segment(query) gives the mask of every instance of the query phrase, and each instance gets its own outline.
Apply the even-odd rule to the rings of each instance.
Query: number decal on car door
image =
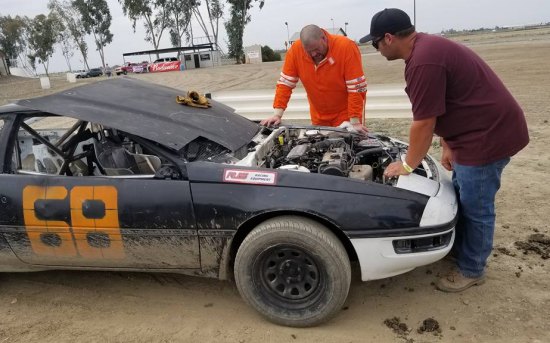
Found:
[[[115,259],[124,257],[124,253],[119,226],[117,200],[117,188],[110,186],[83,186],[79,187],[74,187],[71,191],[71,216],[74,236],[77,248],[81,256],[89,258],[108,258]],[[91,228],[95,228],[97,232],[106,234],[108,238],[108,247],[99,248],[90,244],[88,238]],[[94,204],[98,207],[104,207],[94,212],[92,208]]]
[[[68,257],[77,256],[77,252],[72,239],[69,224],[64,221],[46,220],[42,220],[37,217],[35,209],[35,204],[37,200],[64,200],[67,196],[67,191],[65,187],[60,187],[56,186],[52,187],[30,186],[26,186],[23,191],[23,206],[25,227],[30,240],[32,249],[37,255],[54,256],[64,256]],[[51,237],[52,244],[45,244],[46,239]]]
[[[68,195],[67,189],[62,186],[52,186],[48,187],[36,186],[26,186],[23,191],[24,223],[33,251],[39,255],[62,257],[70,257],[79,256],[92,259],[122,259],[125,255],[119,226],[118,213],[117,188],[110,186],[81,186],[73,187],[70,192],[70,214],[66,220],[53,220],[40,218],[39,209],[47,208],[44,201],[49,200],[64,201]]]

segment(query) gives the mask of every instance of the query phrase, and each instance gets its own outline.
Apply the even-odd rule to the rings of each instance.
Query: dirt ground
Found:
[[[106,272],[49,272],[0,275],[0,342],[342,342],[550,342],[550,263],[548,259],[550,230],[548,222],[550,187],[546,180],[550,166],[550,57],[550,32],[546,30],[505,35],[492,34],[459,38],[480,54],[497,72],[525,110],[530,130],[531,144],[515,157],[505,170],[501,189],[497,199],[497,220],[494,252],[489,262],[487,283],[458,294],[447,294],[435,290],[433,284],[439,274],[449,268],[449,262],[442,261],[390,279],[362,283],[356,267],[347,303],[338,316],[321,327],[299,329],[276,326],[263,319],[242,301],[233,283],[169,274]],[[143,75],[137,77],[182,89],[198,89],[204,92],[234,89],[266,89],[274,87],[282,63],[265,63],[261,65],[228,66],[201,70]],[[364,59],[369,84],[402,82],[403,61],[389,62],[366,47]],[[39,90],[39,81],[0,77],[0,105],[11,99],[37,96],[51,92]],[[380,120],[366,121],[371,130],[385,133],[407,140],[409,120]],[[73,86],[59,77],[51,80],[55,91]],[[436,144],[432,152],[439,158]]]

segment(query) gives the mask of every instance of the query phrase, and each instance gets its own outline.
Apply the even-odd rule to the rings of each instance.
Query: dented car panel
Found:
[[[95,83],[81,87],[77,87],[48,96],[17,101],[17,104],[29,109],[87,120],[131,133],[163,144],[175,150],[179,150],[198,137],[204,137],[233,151],[237,150],[249,142],[259,129],[257,124],[235,114],[233,110],[225,105],[212,101],[212,108],[210,112],[215,112],[215,115],[206,115],[203,109],[179,105],[175,100],[177,96],[186,93],[171,88],[139,81],[131,78],[121,77],[105,82]],[[121,100],[132,99],[131,103]]]

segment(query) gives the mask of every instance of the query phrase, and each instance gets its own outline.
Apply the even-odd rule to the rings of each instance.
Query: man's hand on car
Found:
[[[390,178],[396,177],[400,175],[408,175],[414,170],[405,163],[407,162],[401,161],[397,161],[389,164],[386,168],[384,172],[384,176]]]
[[[269,127],[272,126],[278,126],[281,122],[282,117],[284,112],[284,110],[279,108],[275,108],[274,110],[274,114],[273,116],[263,120],[260,123],[260,125]]]
[[[350,121],[345,121],[341,123],[338,127],[347,129],[350,132],[362,134],[366,135],[368,133],[368,129],[364,126],[361,123],[358,119],[359,118],[350,118]]]

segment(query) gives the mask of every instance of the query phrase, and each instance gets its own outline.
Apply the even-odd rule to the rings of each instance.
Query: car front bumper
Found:
[[[415,174],[400,177],[396,186],[430,196],[423,213],[418,228],[406,230],[411,234],[366,238],[352,238],[351,242],[358,256],[363,281],[386,278],[407,272],[417,267],[435,262],[439,260],[448,254],[454,242],[455,235],[454,231],[457,219],[458,205],[453,185],[448,174],[439,163],[432,160],[439,181],[432,180]],[[418,231],[417,235],[413,231]]]

